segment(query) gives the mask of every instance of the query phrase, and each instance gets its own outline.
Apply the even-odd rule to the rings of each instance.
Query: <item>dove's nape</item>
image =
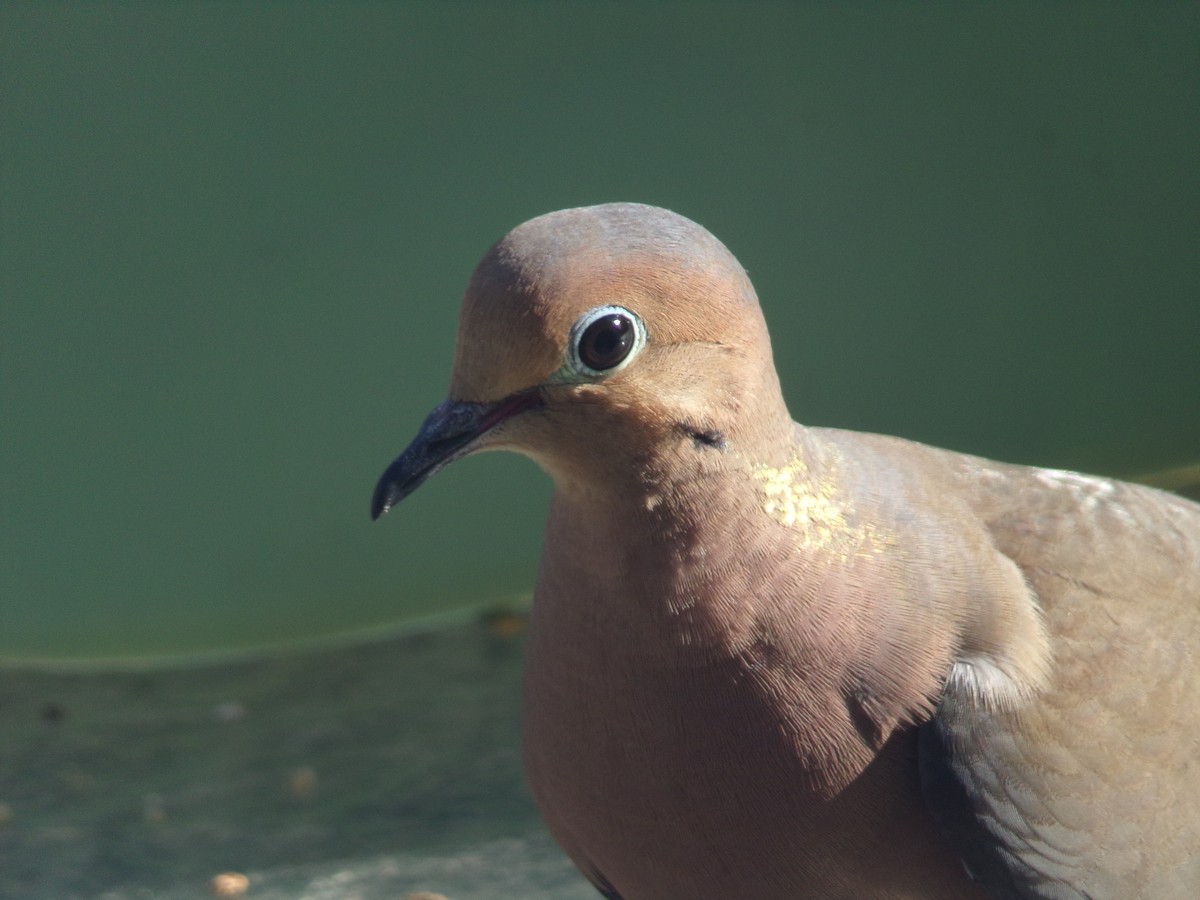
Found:
[[[380,483],[374,511],[383,511],[448,461],[478,450],[509,449],[532,456],[554,479],[528,649],[523,731],[529,784],[554,836],[604,895],[627,900],[854,898],[1138,898],[1195,900],[1200,886],[1200,507],[1173,495],[1104,479],[1005,465],[881,436],[799,427],[784,407],[755,293],[735,258],[703,228],[668,211],[631,203],[556,212],[521,225],[493,247],[476,270],[464,300],[450,397]]]

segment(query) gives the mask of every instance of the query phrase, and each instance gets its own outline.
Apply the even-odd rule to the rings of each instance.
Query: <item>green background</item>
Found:
[[[548,483],[527,461],[493,455],[464,462],[434,481],[378,526],[366,517],[372,483],[446,389],[460,292],[478,256],[509,227],[552,208],[629,199],[667,206],[698,220],[725,241],[751,272],[764,303],[792,413],[801,421],[883,431],[1004,459],[1128,475],[1195,460],[1200,447],[1198,22],[1196,4],[277,4],[6,4],[0,5],[0,473],[0,657],[8,659],[157,656],[278,643],[375,628],[450,609],[522,596],[532,585]]]

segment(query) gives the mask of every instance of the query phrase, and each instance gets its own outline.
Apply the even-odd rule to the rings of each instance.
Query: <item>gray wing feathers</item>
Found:
[[[974,878],[999,900],[1196,900],[1200,895],[1200,506],[1133,485],[1035,471],[1012,479],[1039,478],[1041,491],[1018,489],[1026,501],[1019,510],[981,503],[998,549],[1018,565],[1038,602],[1054,644],[1049,685],[1015,709],[988,709],[949,686],[934,719],[922,728],[919,747],[922,784],[926,802]],[[1040,507],[1030,508],[1029,498],[1041,496]]]

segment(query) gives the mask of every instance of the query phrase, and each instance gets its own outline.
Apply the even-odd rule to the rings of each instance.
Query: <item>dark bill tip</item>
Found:
[[[536,389],[520,392],[495,403],[486,404],[445,401],[433,410],[422,425],[416,437],[397,459],[388,466],[376,485],[371,502],[371,518],[376,520],[414,491],[428,478],[453,461],[470,453],[476,440],[501,422],[523,411],[540,404],[542,398]]]

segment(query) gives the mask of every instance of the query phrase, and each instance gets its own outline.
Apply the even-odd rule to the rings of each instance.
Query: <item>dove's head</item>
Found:
[[[790,426],[774,370],[766,329],[751,282],[733,255],[711,234],[686,218],[660,208],[621,203],[553,212],[522,224],[494,245],[475,269],[463,301],[449,398],[432,412],[409,448],[389,467],[377,486],[371,512],[378,517],[450,461],[481,450],[508,449],[533,457],[562,487],[633,470],[655,458],[721,454],[775,437]]]

